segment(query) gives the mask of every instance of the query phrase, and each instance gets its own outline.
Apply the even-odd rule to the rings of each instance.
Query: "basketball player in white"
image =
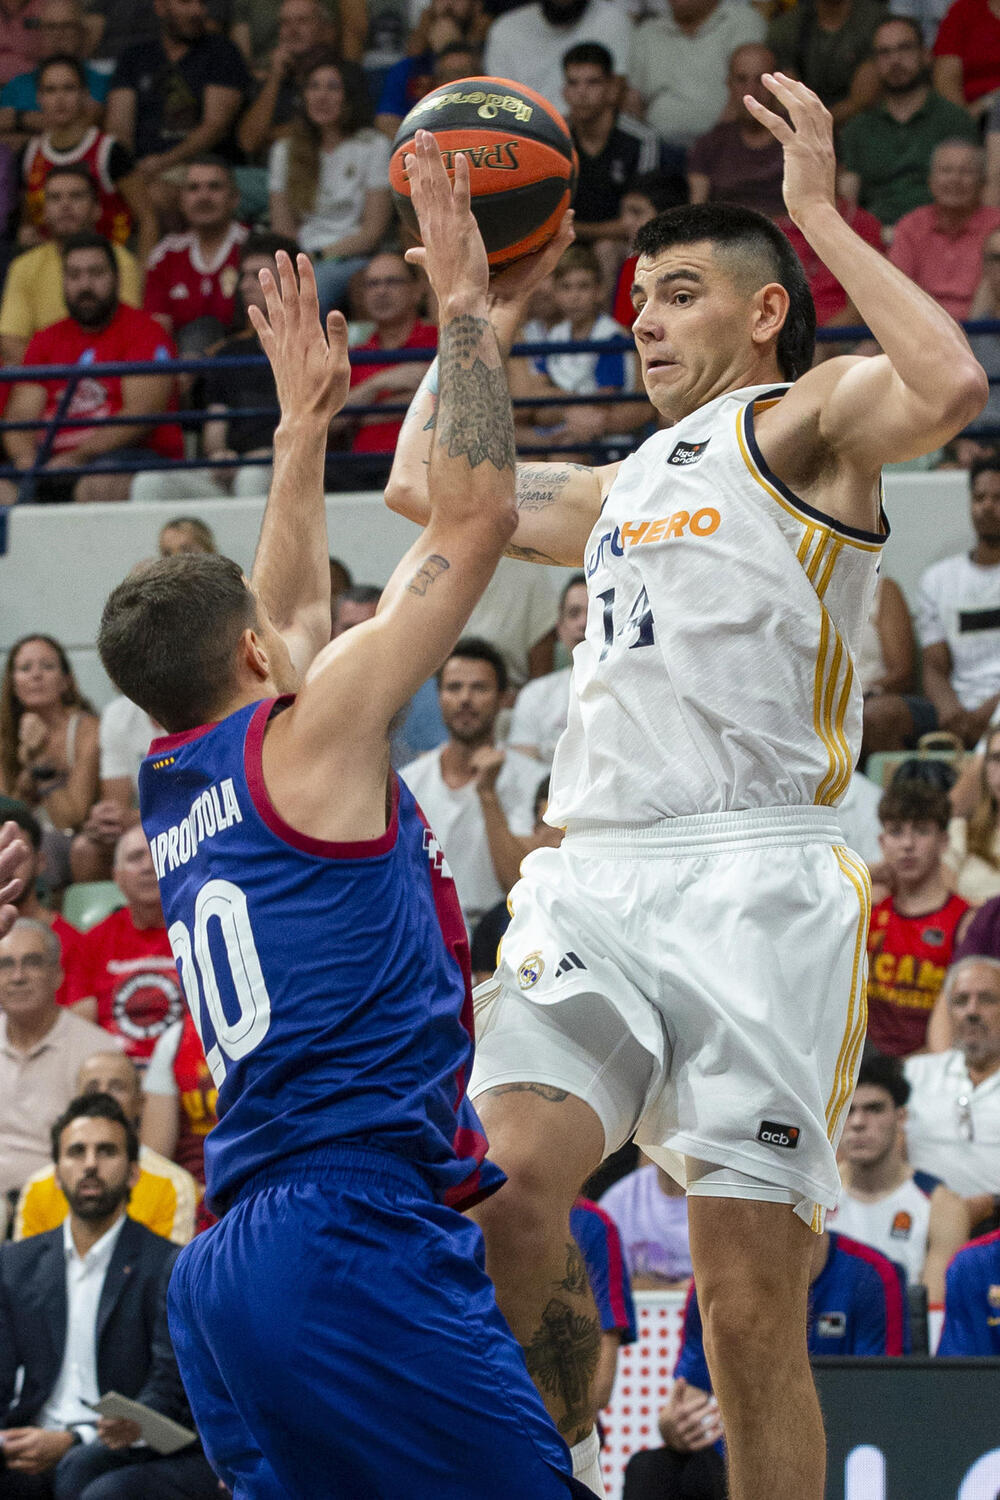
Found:
[[[764,79],[788,118],[747,97],[747,107],[784,146],[787,210],[869,324],[885,353],[811,365],[814,313],[800,264],[769,221],[720,204],[667,211],[639,233],[634,332],[648,396],[668,426],[619,466],[527,465],[521,473],[514,556],[586,568],[590,598],[586,639],[575,649],[570,721],[556,753],[548,820],[567,829],[563,845],[526,859],[495,981],[480,992],[478,1057],[471,1089],[508,1184],[479,1214],[500,1302],[583,1479],[600,1490],[595,1441],[585,1413],[599,1335],[567,1221],[574,1194],[595,1165],[630,1136],[688,1186],[692,1251],[710,1368],[729,1442],[731,1500],[822,1500],[826,1447],[804,1339],[812,1242],[840,1190],[835,1154],[864,1038],[868,879],[862,861],[845,848],[835,815],[861,745],[861,693],[853,663],[874,590],[885,525],[880,502],[880,466],[937,449],[983,409],[988,384],[961,331],[942,309],[851,231],[836,211],[832,118],[810,89],[779,74]],[[426,513],[425,466],[434,411],[433,377],[413,401],[387,501],[419,522]],[[495,283],[494,327],[509,341],[544,254]]]

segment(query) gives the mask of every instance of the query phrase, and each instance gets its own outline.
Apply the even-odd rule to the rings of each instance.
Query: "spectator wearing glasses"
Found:
[[[904,1074],[911,1088],[907,1124],[907,1155],[915,1171],[933,1174],[965,1199],[973,1233],[992,1227],[1000,1201],[1000,960],[978,956],[959,960],[948,973],[941,997],[951,1028],[953,1044],[947,1051],[915,1055],[904,1062]]]

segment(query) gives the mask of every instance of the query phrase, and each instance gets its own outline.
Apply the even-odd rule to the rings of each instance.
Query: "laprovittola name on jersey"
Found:
[[[623,463],[586,547],[585,563],[590,597],[586,637],[573,654],[574,687],[567,728],[556,751],[548,819],[556,825],[647,824],[666,818],[777,806],[836,805],[847,789],[860,745],[862,695],[853,662],[871,606],[884,536],[848,528],[804,504],[767,468],[754,435],[754,415],[781,398],[787,387],[748,387],[718,398],[668,430],[654,435]]]

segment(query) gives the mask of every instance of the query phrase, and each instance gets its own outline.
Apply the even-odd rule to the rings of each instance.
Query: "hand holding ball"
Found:
[[[491,270],[496,270],[544,247],[554,236],[570,204],[576,184],[578,165],[570,134],[560,114],[535,91],[506,79],[471,78],[444,85],[422,98],[402,122],[394,142],[390,168],[390,187],[403,224],[419,233],[404,164],[418,128],[432,131],[449,175],[453,175],[456,154],[464,154],[470,169],[471,207],[484,241]]]

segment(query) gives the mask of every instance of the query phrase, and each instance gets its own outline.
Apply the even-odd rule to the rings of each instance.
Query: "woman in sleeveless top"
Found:
[[[45,635],[31,635],[15,643],[9,654],[0,692],[0,791],[27,803],[46,827],[45,847],[49,863],[48,876],[53,885],[63,885],[68,877],[69,834],[82,825],[98,795],[99,754],[97,717],[79,691],[65,651],[57,641]]]
[[[952,874],[952,883],[956,892],[966,900],[977,905],[1000,894],[1000,728],[989,730],[980,776],[979,797],[975,808],[968,819],[961,817],[953,818],[949,826],[949,848],[945,860]]]

